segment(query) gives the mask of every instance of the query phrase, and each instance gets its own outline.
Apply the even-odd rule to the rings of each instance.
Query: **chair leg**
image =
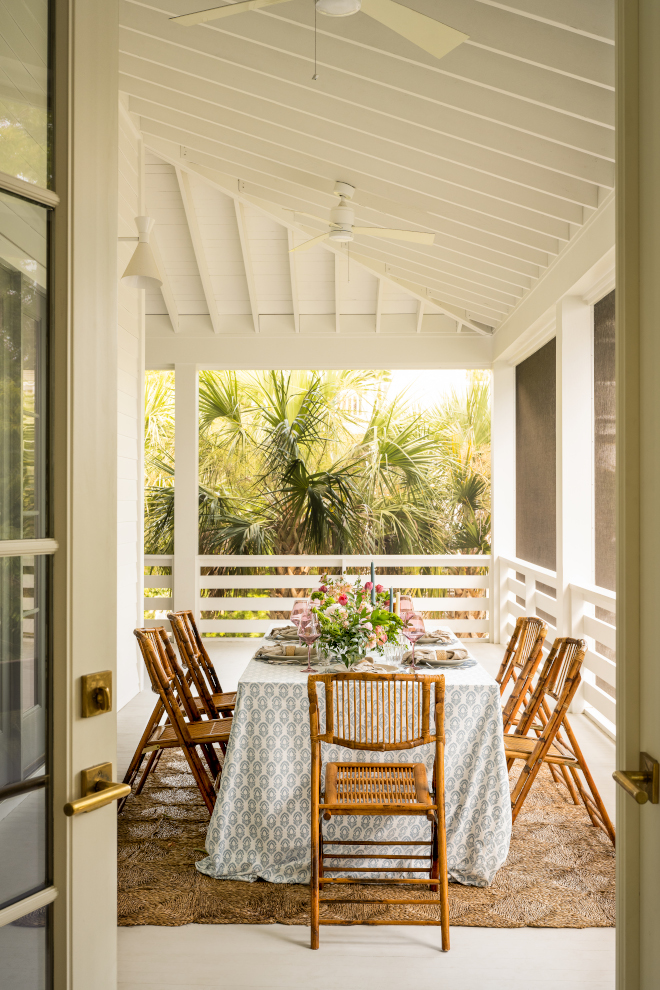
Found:
[[[450,947],[447,849],[446,813],[445,804],[445,763],[444,738],[439,753],[436,759],[435,772],[435,791],[437,806],[437,814],[434,818],[437,829],[437,840],[438,870],[440,882],[441,923],[441,933],[442,951],[449,951]]]
[[[127,770],[123,782],[132,786],[139,772],[144,756],[143,750],[147,743],[153,731],[159,723],[165,710],[162,701],[158,700],[156,704]]]
[[[189,765],[210,815],[213,813],[216,797],[212,782],[205,770],[199,754],[194,746],[189,748],[186,746],[182,747],[187,759]]]
[[[432,858],[431,867],[429,875],[432,880],[438,880],[440,867],[439,862],[439,854],[438,831],[437,822],[434,817],[432,824]],[[433,883],[429,886],[432,892],[439,893],[440,887],[438,883]]]
[[[586,781],[587,785],[590,790],[604,828],[613,845],[615,844],[615,830],[603,803],[602,799],[597,788],[569,722],[565,716],[563,726],[567,734],[571,747]],[[583,800],[589,812],[589,806],[583,795]]]
[[[138,796],[142,791],[145,785],[147,779],[162,750],[155,750],[150,755],[140,780],[135,791],[135,795]]]
[[[320,852],[322,840],[322,827],[320,814],[312,817],[311,854],[310,919],[311,923],[310,944],[311,949],[319,949],[320,886],[319,882],[320,864]]]
[[[512,825],[515,821],[517,816],[521,808],[543,761],[539,760],[532,766],[527,759],[520,776],[511,794],[512,814]],[[509,761],[513,764],[514,760]]]

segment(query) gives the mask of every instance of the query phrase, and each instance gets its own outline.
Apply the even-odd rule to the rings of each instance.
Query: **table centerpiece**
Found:
[[[353,584],[342,578],[330,578],[326,575],[321,575],[319,589],[311,593],[312,609],[318,617],[321,633],[318,644],[325,653],[349,667],[363,659],[368,650],[381,649],[387,643],[396,642],[402,625],[402,619],[390,609],[390,595],[382,585],[369,581],[362,585],[359,575]]]

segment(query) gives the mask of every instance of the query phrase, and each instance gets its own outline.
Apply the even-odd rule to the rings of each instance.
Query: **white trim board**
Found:
[[[593,282],[599,281],[613,265],[615,201],[613,191],[589,219],[529,292],[524,296],[512,312],[496,331],[493,340],[494,345],[493,358],[509,360],[516,355],[519,345],[519,339],[548,314],[560,299],[569,294],[586,295],[589,287],[581,284],[591,275]]]
[[[259,348],[255,350],[254,335],[213,335],[194,337],[170,332],[167,336],[146,336],[146,369],[171,369],[176,363],[193,362],[201,368],[248,370],[263,369],[415,369],[489,369],[491,365],[491,339],[486,337],[471,337],[461,334],[379,334],[377,348],[372,325],[370,336],[337,335],[333,328],[326,334],[291,333],[286,336],[260,335]],[[163,320],[169,323],[168,317],[156,317]]]

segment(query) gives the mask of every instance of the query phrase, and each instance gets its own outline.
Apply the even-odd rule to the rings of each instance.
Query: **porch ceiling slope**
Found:
[[[314,82],[314,12],[311,0],[297,0],[187,29],[168,19],[196,8],[193,0],[168,0],[165,6],[121,0],[121,94],[148,150],[145,179],[148,212],[156,218],[158,243],[182,334],[191,333],[190,318],[211,317],[217,337],[265,335],[299,338],[334,332],[342,336],[396,335],[410,340],[453,333],[467,339],[482,362],[486,346],[477,338],[502,326],[602,208],[613,188],[613,0],[511,0],[505,5],[483,0],[403,0],[406,4],[469,34],[469,40],[439,61],[362,13],[344,19],[318,18],[318,79]],[[332,191],[338,178],[355,185],[356,225],[434,231],[435,244],[424,245],[357,235],[351,247],[352,269],[327,243],[290,256],[289,237],[297,244],[322,232],[336,201]],[[176,169],[191,175],[188,211],[199,229],[193,245],[176,179]],[[147,296],[147,316],[168,316],[159,291]],[[151,328],[163,335],[162,322]]]
[[[577,295],[587,298],[592,303],[594,291],[601,287],[603,296],[614,287],[615,200],[613,190],[606,200],[529,292],[500,326],[493,337],[493,360],[504,360],[518,357],[527,349],[531,338],[536,338],[543,328],[553,323],[556,303],[567,295]],[[544,341],[540,337],[536,342],[540,347]]]

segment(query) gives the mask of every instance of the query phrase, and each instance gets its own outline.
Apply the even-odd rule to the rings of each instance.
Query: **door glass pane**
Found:
[[[48,791],[42,779],[48,774],[48,701],[47,666],[48,654],[47,621],[49,558],[44,556],[0,557],[0,748],[0,907],[47,885],[49,878],[47,847]],[[33,789],[16,792],[18,783]]]
[[[1,0],[0,5],[0,171],[43,187],[48,187],[49,169],[48,141],[50,125],[48,99],[48,0]]]
[[[48,536],[45,472],[45,442],[47,438],[46,405],[46,342],[47,338],[46,277],[47,209],[0,192],[0,478],[0,540],[39,538]]]
[[[0,906],[5,906],[46,886],[46,788],[37,789],[0,801],[0,848],[2,852],[0,859]]]
[[[45,990],[51,985],[48,977],[50,910],[46,906],[0,929],[0,990]]]

